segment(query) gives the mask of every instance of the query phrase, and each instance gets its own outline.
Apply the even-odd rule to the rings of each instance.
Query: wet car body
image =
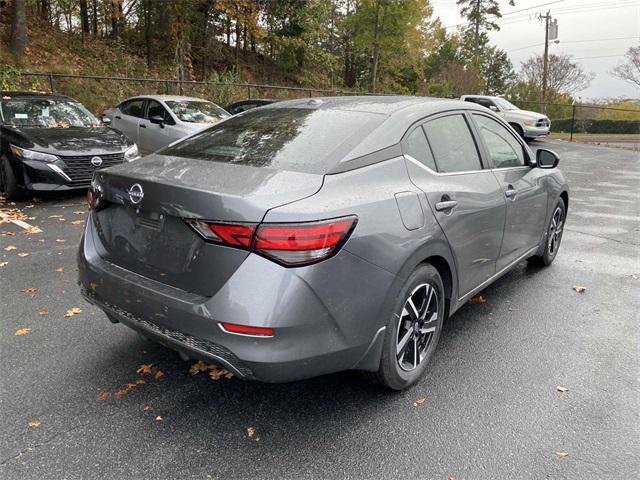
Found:
[[[73,126],[48,128],[44,125],[20,125],[15,119],[3,118],[0,122],[0,144],[3,179],[12,176],[19,192],[32,191],[64,191],[88,187],[94,172],[98,169],[122,163],[137,158],[137,148],[123,134],[111,128],[100,125],[96,118],[93,126]],[[12,109],[7,107],[8,102],[66,102],[73,105],[80,105],[77,101],[65,96],[41,94],[4,92],[2,96],[5,116]],[[3,184],[5,191],[7,186]]]
[[[348,369],[379,371],[398,311],[397,303],[415,272],[428,264],[439,272],[439,317],[452,314],[472,296],[523,259],[542,254],[546,247],[547,227],[559,200],[569,197],[565,178],[557,168],[540,169],[532,153],[507,125],[482,107],[456,101],[407,97],[354,97],[287,101],[247,112],[135,163],[97,173],[93,183],[93,206],[78,255],[81,289],[86,299],[102,308],[113,322],[120,322],[179,351],[184,358],[198,358],[222,365],[240,377],[271,382],[291,381]],[[429,123],[450,117],[465,124],[478,161],[478,170],[440,173],[423,165],[409,143]],[[472,114],[499,124],[521,150],[527,165],[493,168]],[[320,248],[303,258],[280,250],[278,244],[290,229],[321,229],[330,224],[342,237],[328,253]],[[247,128],[239,137],[244,144],[255,133],[252,129],[279,124],[285,126],[257,137],[256,157],[230,152],[225,139],[235,129]],[[507,192],[517,186],[518,196]]]

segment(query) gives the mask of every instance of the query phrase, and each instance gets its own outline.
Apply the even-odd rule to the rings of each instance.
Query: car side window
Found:
[[[424,128],[438,171],[444,173],[481,170],[482,166],[476,145],[468,125],[462,113],[437,118],[424,124]]]
[[[162,117],[165,123],[172,125],[175,124],[172,117],[169,113],[158,101],[154,100],[149,100],[147,110],[146,119],[150,119],[151,117],[158,116]]]
[[[139,118],[143,118],[144,109],[144,105],[145,99],[134,99],[128,101],[121,105],[120,109],[123,114]]]
[[[421,127],[416,127],[405,140],[403,149],[404,149],[406,153],[424,165],[434,171],[437,171],[436,166],[424,133]]]
[[[505,127],[498,122],[486,116],[473,113],[473,117],[477,125],[494,167],[497,168],[505,168],[522,166],[526,165],[525,156],[523,147]]]

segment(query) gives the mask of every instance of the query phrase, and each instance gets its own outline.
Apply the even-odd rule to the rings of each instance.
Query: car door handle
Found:
[[[117,119],[121,119],[121,116],[117,115],[114,117]]]
[[[145,124],[139,124],[139,127],[142,128],[147,128]]]
[[[510,184],[505,192],[505,196],[508,198],[512,198],[516,196],[517,194],[517,190],[512,186]]]
[[[441,211],[450,210],[457,206],[457,201],[453,200],[446,200],[448,201],[443,201],[435,203],[435,208],[437,211]]]

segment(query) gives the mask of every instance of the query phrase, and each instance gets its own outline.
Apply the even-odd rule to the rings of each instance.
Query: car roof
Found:
[[[446,99],[430,97],[369,95],[371,96],[362,96],[319,97],[282,101],[261,107],[263,109],[298,108],[306,108],[324,110],[336,110],[362,112],[388,117],[371,132],[344,158],[343,163],[364,155],[387,148],[400,142],[409,127],[416,122],[430,115],[453,110],[475,110],[486,114],[488,109],[476,104],[455,99]]]
[[[0,95],[3,99],[7,99],[4,97],[10,97],[11,99],[18,98],[37,98],[60,99],[64,99],[74,101],[78,101],[70,97],[65,95],[48,93],[46,92],[39,92],[17,91],[0,91]]]
[[[122,101],[127,101],[135,99],[145,98],[159,99],[166,102],[167,101],[205,101],[209,102],[214,103],[209,100],[200,98],[194,97],[175,95],[168,95],[152,94],[147,95],[140,95],[128,98]]]

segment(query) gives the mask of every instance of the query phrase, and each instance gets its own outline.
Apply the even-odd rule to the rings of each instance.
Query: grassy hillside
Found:
[[[29,44],[23,65],[17,66],[8,48],[10,28],[8,24],[0,22],[0,88],[12,90],[27,90],[50,91],[49,79],[41,77],[17,76],[17,72],[40,72],[105,76],[167,79],[176,78],[171,62],[166,60],[152,68],[147,67],[145,58],[134,54],[122,44],[109,39],[88,39],[83,43],[79,35],[70,36],[54,29],[44,27],[34,22],[29,25]],[[298,78],[279,71],[276,67],[257,55],[248,53],[241,57],[237,74],[231,72],[235,63],[234,51],[219,42],[209,53],[207,63],[215,70],[206,80],[224,83],[219,86],[206,86],[184,85],[183,94],[204,97],[224,106],[234,100],[247,98],[249,93],[253,97],[284,98],[306,94],[293,91],[263,90],[231,87],[229,83],[245,82],[250,83],[263,83],[292,86],[303,86]],[[78,99],[95,112],[99,113],[129,96],[153,93],[166,93],[166,85],[162,83],[145,83],[130,81],[103,81],[88,79],[57,79],[56,91]],[[180,93],[178,85],[169,85],[170,93],[176,94]],[[301,77],[314,77],[308,72],[301,72]]]

